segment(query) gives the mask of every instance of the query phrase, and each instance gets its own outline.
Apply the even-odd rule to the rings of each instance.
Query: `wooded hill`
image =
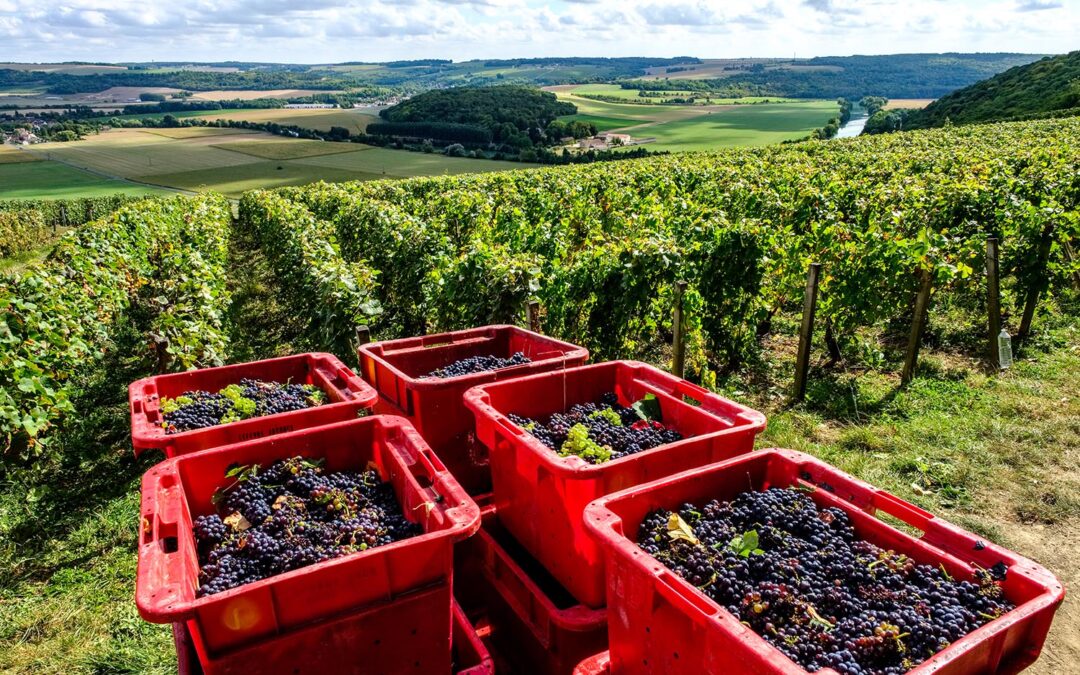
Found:
[[[545,128],[558,117],[575,114],[578,110],[573,104],[559,101],[554,94],[525,86],[507,85],[503,86],[434,90],[420,94],[380,112],[385,122],[369,125],[367,133],[398,136],[425,136],[465,142],[482,142],[494,139],[504,142],[517,135],[534,133]]]
[[[925,128],[941,126],[948,120],[955,124],[998,121],[1050,113],[1080,106],[1080,50],[1065,54],[1046,58],[1030,64],[1014,68],[944,96],[922,110],[906,115],[903,128]]]

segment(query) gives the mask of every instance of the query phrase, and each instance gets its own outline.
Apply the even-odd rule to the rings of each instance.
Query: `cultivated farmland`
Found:
[[[49,143],[32,146],[26,150],[6,150],[0,156],[39,161],[43,167],[32,171],[10,170],[13,180],[0,183],[0,199],[45,196],[79,196],[117,192],[144,194],[167,188],[195,191],[214,190],[234,197],[249,189],[303,184],[321,180],[331,181],[364,180],[519,169],[530,165],[518,163],[467,159],[378,148],[357,144],[289,139],[269,134],[228,128],[183,127],[111,130],[75,143]]]
[[[578,119],[594,123],[600,131],[613,131],[629,134],[636,138],[655,139],[646,146],[651,150],[682,151],[753,145],[763,145],[803,138],[838,114],[838,105],[832,101],[807,101],[730,105],[665,105],[600,101],[577,95],[578,86],[552,88],[559,98],[575,103],[579,114],[565,119]],[[590,85],[588,91],[597,91],[596,87],[605,85]]]

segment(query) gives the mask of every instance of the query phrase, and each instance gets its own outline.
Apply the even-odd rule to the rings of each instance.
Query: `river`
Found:
[[[840,128],[835,138],[850,138],[860,135],[868,119],[864,110],[860,110],[857,116],[852,116],[846,124]]]

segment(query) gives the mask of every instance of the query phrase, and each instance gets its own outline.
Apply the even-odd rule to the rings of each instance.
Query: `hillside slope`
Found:
[[[943,125],[947,119],[954,123],[989,122],[1054,111],[1080,106],[1080,50],[1048,58],[1023,66],[1019,66],[942,97],[922,110],[908,116],[904,123],[905,128],[929,128]]]

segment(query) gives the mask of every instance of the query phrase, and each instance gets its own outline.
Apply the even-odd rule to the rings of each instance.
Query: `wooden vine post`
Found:
[[[534,299],[528,302],[526,310],[527,320],[528,327],[530,331],[537,333],[541,333],[540,320],[540,303]]]
[[[168,353],[169,341],[166,337],[156,333],[151,333],[150,336],[151,345],[154,353],[156,362],[155,366],[157,374],[162,374],[168,372],[172,361],[172,356]]]
[[[925,268],[920,271],[920,286],[916,298],[914,313],[901,379],[902,384],[908,384],[913,378],[926,323],[928,306],[932,289],[933,274]]]
[[[808,271],[804,299],[802,324],[800,330],[794,385],[792,400],[798,402],[804,400],[806,388],[816,307],[821,263],[811,263]]]
[[[994,237],[988,237],[986,244],[987,305],[988,319],[989,362],[992,368],[996,369],[1000,368],[1000,357],[998,343],[998,337],[1001,330],[1000,295],[998,270],[999,254],[999,240]]]
[[[682,378],[685,374],[685,336],[684,297],[687,281],[678,281],[675,286],[673,317],[673,340],[672,373],[677,377]]]
[[[1075,266],[1076,259],[1069,241],[1063,241],[1062,243],[1064,251],[1070,266]],[[1072,275],[1074,289],[1080,292],[1080,271],[1074,271]]]
[[[1028,290],[1018,336],[1021,340],[1029,335],[1039,296],[1046,283],[1046,267],[1048,263],[1053,233],[1053,224],[1047,224],[1044,229],[1040,241],[1037,257],[1036,267],[1034,271],[1035,276]]]
[[[357,349],[362,346],[371,342],[370,328],[366,325],[361,325],[356,327],[355,331],[356,345]]]

